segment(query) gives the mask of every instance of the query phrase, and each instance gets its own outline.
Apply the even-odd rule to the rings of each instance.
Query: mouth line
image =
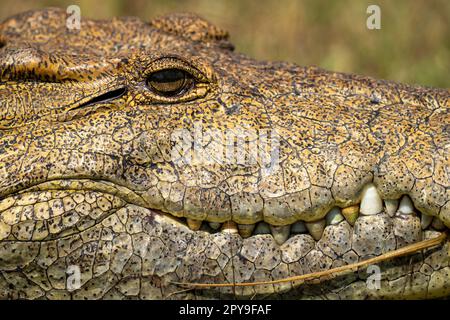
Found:
[[[124,250],[136,253],[146,262],[144,276],[152,275],[168,281],[163,296],[169,296],[188,285],[202,284],[204,288],[218,284],[224,288],[208,288],[208,292],[249,297],[277,293],[295,293],[302,281],[312,290],[316,290],[315,284],[323,282],[333,290],[341,290],[342,283],[349,283],[361,276],[351,267],[377,257],[385,278],[393,282],[400,276],[396,268],[414,263],[439,267],[439,262],[432,262],[436,255],[445,255],[449,245],[448,238],[441,250],[425,249],[419,253],[415,250],[403,257],[382,258],[397,251],[435,239],[449,232],[439,219],[420,213],[405,194],[397,200],[380,200],[376,198],[373,185],[366,186],[357,205],[358,210],[334,207],[320,219],[320,226],[315,228],[319,221],[300,221],[282,226],[274,226],[262,221],[255,223],[251,234],[246,236],[238,224],[230,220],[219,223],[220,227],[214,229],[209,225],[214,222],[205,220],[193,227],[190,218],[175,216],[161,210],[151,208],[139,192],[109,181],[88,179],[63,179],[48,181],[23,189],[0,200],[0,243],[5,246],[28,245],[36,242],[41,245],[53,245],[54,240],[63,246],[99,235],[102,241],[112,241],[111,235],[125,235],[131,241]],[[7,268],[15,269],[21,258],[12,256],[11,262],[6,261]],[[51,204],[42,212],[34,209],[42,207],[42,203]],[[10,214],[21,206],[20,215]],[[347,274],[340,274],[341,268],[352,271]],[[318,274],[326,277],[309,279]],[[29,222],[34,223],[28,233]],[[35,211],[25,211],[25,206]],[[327,274],[334,276],[327,281]],[[242,288],[233,285],[242,283]],[[266,232],[260,232],[264,226]]]
[[[418,222],[422,231],[422,238],[426,238],[425,232],[433,231],[440,232],[449,230],[438,217],[434,217],[421,212],[414,206],[412,201],[408,195],[404,195],[399,199],[391,200],[393,199],[382,200],[382,203],[377,205],[373,198],[373,186],[368,186],[368,192],[364,193],[361,201],[354,205],[342,208],[335,206],[321,219],[309,222],[300,220],[290,224],[279,226],[273,225],[263,221],[258,222],[254,224],[239,224],[231,220],[221,223],[202,220],[196,220],[189,218],[177,218],[180,222],[194,232],[202,231],[212,234],[220,232],[239,235],[244,239],[259,235],[271,235],[276,243],[281,246],[289,239],[297,235],[305,234],[310,236],[317,242],[322,239],[325,229],[329,226],[335,226],[343,222],[347,222],[353,228],[353,232],[358,232],[355,229],[358,219],[365,217],[374,217],[378,215],[386,215],[391,219],[410,220],[416,223]]]
[[[407,194],[397,199],[381,199],[374,185],[370,183],[363,188],[360,199],[356,204],[342,208],[335,206],[319,219],[312,221],[304,221],[300,220],[286,225],[274,225],[264,221],[258,221],[252,224],[242,224],[230,219],[222,222],[192,219],[188,213],[183,216],[174,215],[162,209],[151,208],[142,196],[128,188],[106,180],[80,179],[62,179],[47,181],[19,191],[3,198],[0,202],[0,218],[5,215],[2,213],[20,206],[24,210],[28,209],[34,211],[38,209],[52,211],[48,215],[51,220],[69,219],[72,211],[76,216],[89,209],[81,208],[79,204],[91,193],[100,200],[95,201],[100,209],[90,207],[89,210],[98,210],[90,218],[65,230],[54,227],[49,236],[42,240],[59,238],[83,231],[114,214],[123,204],[132,204],[152,211],[174,222],[180,227],[186,228],[193,232],[236,234],[244,239],[260,235],[270,235],[276,243],[280,246],[289,239],[297,235],[309,235],[317,242],[322,239],[325,229],[329,226],[335,226],[343,222],[348,223],[354,230],[357,226],[357,220],[366,217],[385,215],[392,219],[410,220],[420,224],[423,239],[428,231],[444,231],[448,229],[440,219],[419,211]],[[17,220],[17,214],[14,221],[2,221],[10,225],[30,218],[31,213],[27,213]],[[46,202],[50,203],[45,208],[41,204]],[[67,197],[73,197],[75,201],[69,201]],[[63,216],[59,218],[55,211],[59,212]],[[38,213],[33,213],[35,218]],[[45,218],[46,214],[40,214]]]

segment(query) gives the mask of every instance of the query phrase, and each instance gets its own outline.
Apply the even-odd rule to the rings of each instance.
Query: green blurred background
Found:
[[[0,19],[25,10],[50,6],[66,7],[72,4],[80,5],[82,17],[101,19],[122,15],[138,16],[146,20],[161,14],[177,11],[185,11],[197,13],[230,32],[232,42],[236,45],[236,49],[258,59],[291,61],[301,65],[317,65],[330,70],[363,74],[380,78],[439,87],[450,87],[449,73],[450,69],[450,0],[342,0],[336,1],[320,0],[260,0],[256,1],[230,0],[195,0],[177,1],[173,0],[95,1],[90,0],[70,1],[40,0],[36,1],[2,0],[0,4]],[[367,8],[371,3],[381,7],[381,30],[370,30],[366,29]]]

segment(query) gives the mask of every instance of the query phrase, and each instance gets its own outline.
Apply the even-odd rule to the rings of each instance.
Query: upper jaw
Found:
[[[22,165],[14,176],[3,169],[0,174],[7,174],[3,178],[0,193],[4,198],[34,185],[57,179],[82,179],[88,177],[110,181],[115,185],[126,187],[138,196],[131,202],[147,208],[160,210],[174,216],[190,219],[192,225],[201,221],[221,223],[232,220],[239,225],[253,225],[263,220],[273,226],[291,225],[298,221],[313,222],[321,221],[334,207],[345,208],[359,205],[363,199],[364,191],[369,184],[374,184],[379,198],[385,200],[399,200],[405,195],[409,196],[418,212],[439,218],[448,227],[450,223],[450,211],[449,190],[442,185],[442,155],[432,155],[436,169],[432,175],[419,178],[413,162],[407,160],[407,154],[398,153],[394,156],[392,150],[385,148],[376,153],[355,143],[339,144],[325,143],[323,136],[317,140],[316,146],[300,150],[286,149],[288,144],[296,146],[293,139],[280,142],[280,163],[269,172],[263,173],[260,164],[241,166],[232,163],[216,164],[185,164],[172,161],[169,142],[171,132],[162,130],[156,135],[144,131],[127,140],[121,145],[112,140],[101,140],[103,150],[108,150],[107,154],[93,152],[97,146],[95,127],[75,134],[72,130],[78,126],[63,125],[56,128],[42,128],[41,136],[50,135],[52,139],[33,141],[29,150],[36,153],[34,157],[24,157]],[[15,165],[23,148],[19,147],[4,157],[2,166]],[[68,151],[55,149],[53,145],[44,145],[48,141],[52,143],[56,140],[66,142]],[[135,119],[121,119],[122,124],[132,120],[136,121],[136,127],[143,126],[140,116]],[[80,144],[79,136],[83,135],[94,138],[84,140],[86,144]],[[302,144],[313,141],[315,137],[305,138],[297,143]],[[117,111],[116,118],[124,115]],[[125,159],[121,152],[127,152]],[[124,128],[130,131],[134,128]]]
[[[412,173],[410,163],[385,151],[375,156],[371,154],[364,155],[364,150],[356,146],[337,149],[315,148],[302,150],[297,157],[281,156],[281,164],[268,174],[262,174],[260,166],[212,165],[186,165],[174,163],[170,159],[161,159],[155,165],[154,160],[160,152],[169,146],[166,136],[159,136],[155,142],[144,131],[142,142],[130,141],[122,146],[123,150],[130,150],[125,162],[121,154],[114,154],[117,149],[110,140],[105,147],[112,153],[88,158],[84,155],[92,156],[89,150],[91,140],[84,146],[72,141],[79,149],[64,151],[47,150],[32,143],[32,150],[37,151],[35,157],[25,157],[19,172],[12,176],[3,169],[0,174],[7,174],[2,181],[1,195],[5,199],[11,195],[38,184],[58,179],[83,179],[87,177],[109,181],[115,186],[124,187],[132,192],[122,196],[129,202],[146,208],[159,210],[173,216],[189,219],[186,223],[197,229],[201,221],[223,223],[229,221],[235,222],[243,235],[247,235],[256,223],[263,221],[273,226],[272,232],[287,234],[287,228],[275,228],[292,225],[299,221],[316,223],[314,228],[321,230],[320,225],[334,207],[347,208],[364,203],[365,192],[372,183],[375,187],[377,198],[371,197],[370,207],[375,207],[378,214],[387,207],[382,201],[393,203],[406,195],[410,197],[417,213],[437,217],[449,227],[449,191],[438,182],[443,176],[438,170],[433,175],[418,180]],[[67,131],[57,131],[62,142],[76,136]],[[6,165],[17,163],[13,159],[20,147],[2,163]],[[437,169],[441,160],[436,154],[435,163]],[[30,172],[24,172],[31,167],[35,169]],[[51,132],[51,128],[41,129]],[[102,190],[102,185],[94,187]]]

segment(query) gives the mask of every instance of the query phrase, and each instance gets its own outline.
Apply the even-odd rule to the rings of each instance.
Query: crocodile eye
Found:
[[[193,87],[194,79],[192,75],[187,72],[183,70],[177,69],[166,69],[152,73],[147,79],[147,86],[153,91],[158,94],[163,96],[168,97],[178,96],[186,92]]]

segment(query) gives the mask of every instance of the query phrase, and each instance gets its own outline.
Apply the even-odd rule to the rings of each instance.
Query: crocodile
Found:
[[[227,32],[192,13],[171,13],[146,22],[132,16],[104,20],[81,19],[80,28],[70,27],[65,9],[49,8],[20,13],[0,23],[0,299],[409,299],[444,298],[450,295],[450,244],[448,237],[439,245],[340,274],[311,280],[275,282],[276,280],[328,270],[364,261],[442,235],[450,228],[450,187],[449,164],[450,138],[450,90],[411,85],[284,62],[258,61],[235,51]],[[194,284],[213,284],[208,287],[188,286]]]

